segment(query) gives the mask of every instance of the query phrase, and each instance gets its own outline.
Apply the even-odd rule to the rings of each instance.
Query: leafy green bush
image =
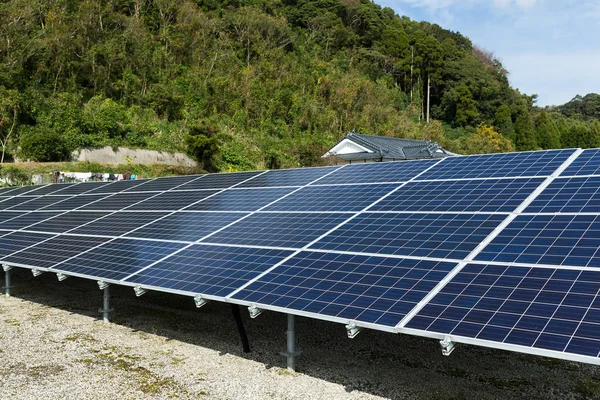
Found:
[[[22,133],[20,141],[20,154],[22,158],[38,162],[49,162],[64,161],[70,159],[70,152],[63,137],[57,132],[46,127],[33,127],[26,130]]]

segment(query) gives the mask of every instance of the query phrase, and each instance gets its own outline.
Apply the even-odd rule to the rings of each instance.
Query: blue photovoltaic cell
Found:
[[[15,191],[19,189],[21,187],[2,187],[4,188],[0,188],[0,196],[11,196],[11,194],[10,193]]]
[[[14,264],[18,264],[41,268],[49,268],[56,264],[66,260],[103,243],[109,239],[103,238],[75,236],[63,236],[61,235],[9,256],[1,259],[2,263]]]
[[[340,168],[340,166],[335,166],[331,167],[309,168],[303,168],[283,170],[271,170],[250,180],[238,186],[239,187],[264,187],[287,186],[304,186],[319,178]]]
[[[10,208],[12,210],[19,210],[34,211],[48,206],[53,204],[70,198],[70,196],[41,196],[39,197],[29,198],[29,201],[24,202]],[[22,197],[23,200],[27,200],[27,197]]]
[[[596,357],[600,354],[600,300],[597,295],[600,288],[600,272],[562,269],[468,264],[405,326],[409,328],[524,346]]]
[[[54,210],[59,211],[70,211],[85,206],[97,201],[105,198],[111,195],[107,195],[77,195],[50,205],[43,208],[44,211]],[[48,196],[51,197],[56,197],[54,196]]]
[[[233,189],[224,191],[218,194],[186,208],[186,210],[219,211],[255,211],[276,200],[290,193],[295,188],[264,188],[262,189]]]
[[[193,245],[188,248],[158,263],[126,280],[131,283],[138,284],[207,295],[224,296],[246,283],[291,254],[291,251],[254,248],[242,248],[218,246]]]
[[[600,149],[589,149],[583,151],[561,174],[561,176],[595,175],[598,175],[600,172]]]
[[[20,216],[25,214],[25,212],[14,212],[10,211],[12,212],[0,212],[0,223]],[[6,233],[1,233],[4,234]]]
[[[353,214],[307,213],[256,213],[207,238],[203,242],[260,246],[301,248],[344,221]]]
[[[460,157],[450,157],[418,177],[418,180],[440,180],[455,179],[533,176],[548,176],[555,172],[575,151],[573,148],[564,150],[555,150],[481,155]]]
[[[89,194],[109,194],[116,193],[127,190],[131,191],[135,191],[135,188],[141,185],[151,181],[152,180],[124,180],[120,181],[114,181],[107,185],[103,185],[91,190],[86,193]]]
[[[543,177],[526,179],[499,179],[443,181],[413,182],[407,184],[371,208],[370,211],[422,211],[445,212],[512,212],[544,181]]]
[[[524,213],[579,213],[583,212],[600,213],[600,177],[588,177],[586,178],[558,178],[551,182],[549,186],[538,195],[526,209]]]
[[[177,212],[151,224],[125,235],[131,237],[155,239],[188,241],[192,242],[198,240],[211,233],[247,215],[246,213],[211,212],[210,213],[198,212]]]
[[[151,180],[146,180],[142,185],[136,186],[132,188],[124,190],[124,192],[136,192],[159,191],[164,191],[172,189],[176,187],[197,179],[201,179],[207,175],[190,175],[188,176],[179,176],[160,178],[155,179]]]
[[[505,219],[506,215],[492,214],[427,214],[363,213],[326,236],[309,248],[408,256],[463,259]]]
[[[47,185],[25,185],[27,186],[22,186],[10,192],[11,197],[12,196],[17,196],[25,194],[30,195],[35,195],[36,190],[40,190],[46,186]]]
[[[43,186],[36,190],[31,194],[39,195],[46,195],[50,194],[55,195],[62,195],[61,191],[66,189],[74,185],[75,184],[49,184],[44,186]]]
[[[36,199],[36,197],[27,197],[17,196],[19,197],[14,197],[8,198],[0,202],[0,210],[4,210],[13,208],[13,207],[22,203]]]
[[[24,232],[14,232],[1,237],[0,238],[0,254],[2,257],[6,257],[16,252],[50,238],[54,236],[54,235]]]
[[[71,231],[70,233],[86,235],[120,236],[135,229],[152,222],[168,214],[164,212],[117,212],[94,221]]]
[[[32,213],[27,213],[15,218],[0,223],[0,230],[17,230],[22,229],[29,226],[56,216],[60,214],[59,212],[30,212]]]
[[[315,185],[328,184],[376,183],[381,182],[391,183],[408,181],[440,161],[441,160],[420,160],[418,161],[403,161],[378,163],[356,164],[347,165],[337,171],[314,183]]]
[[[257,175],[262,173],[262,171],[253,171],[251,172],[227,173],[209,174],[202,178],[185,184],[175,189],[176,190],[203,189],[223,189],[240,183]]]
[[[517,217],[507,227],[500,232],[496,238],[477,255],[476,260],[504,262],[514,262],[530,264],[565,265],[576,266],[600,267],[600,215],[522,215]]]
[[[60,192],[56,192],[56,194],[65,195],[71,195],[82,194],[95,189],[99,188],[99,187],[112,184],[114,182],[85,182],[83,183],[73,184],[66,188],[60,190]]]
[[[103,217],[109,214],[105,212],[87,212],[74,211],[61,214],[51,219],[48,219],[33,225],[27,227],[27,231],[34,231],[58,233],[63,233],[102,217]]]
[[[118,211],[145,200],[158,194],[149,192],[147,193],[120,193],[108,196],[103,199],[80,208],[83,210],[108,211]]]
[[[457,265],[454,263],[329,253],[320,253],[304,251],[293,257],[234,295],[232,298],[263,304],[387,326],[394,326],[442,280]]]
[[[155,210],[176,211],[188,206],[216,193],[218,193],[218,190],[192,190],[190,191],[176,191],[163,193],[128,208],[128,210]]]
[[[146,267],[185,246],[178,243],[125,239],[116,239],[81,254],[74,258],[53,267],[54,270],[66,273],[86,275],[103,279],[120,280]]]
[[[382,184],[378,185],[358,185],[324,186],[307,186],[266,208],[264,211],[360,211],[398,187],[398,185],[389,185]]]

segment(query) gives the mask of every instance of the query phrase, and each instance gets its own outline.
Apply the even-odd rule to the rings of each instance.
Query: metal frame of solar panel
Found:
[[[454,157],[444,159],[346,165],[329,167],[161,178],[132,183],[50,185],[0,191],[0,261],[8,270],[13,266],[133,287],[139,292],[154,290],[194,297],[199,304],[208,299],[247,306],[254,314],[263,309],[346,324],[350,338],[363,328],[438,338],[445,355],[459,342],[596,364],[600,364],[600,336],[592,332],[600,320],[600,250],[600,228],[596,229],[599,208],[600,154],[598,150],[567,149],[563,150]],[[570,309],[580,320],[562,318]]]

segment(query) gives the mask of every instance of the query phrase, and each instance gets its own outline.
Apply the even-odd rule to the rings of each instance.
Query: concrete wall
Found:
[[[119,147],[115,153],[111,147],[107,146],[99,149],[83,149],[72,153],[73,161],[85,161],[112,164],[126,164],[130,162],[137,164],[158,164],[188,166],[195,166],[197,163],[185,154],[181,153],[172,153],[149,150],[137,149],[132,149]]]

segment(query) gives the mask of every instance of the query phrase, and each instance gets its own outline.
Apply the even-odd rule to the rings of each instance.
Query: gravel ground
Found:
[[[99,320],[97,310],[101,304],[101,293],[94,282],[72,278],[60,283],[52,273],[33,278],[27,270],[16,269],[13,273],[15,285],[12,298],[0,298],[0,399],[161,399],[165,398],[196,399],[489,399],[571,399],[600,398],[600,367],[463,345],[459,345],[450,357],[442,356],[436,340],[364,330],[354,339],[347,339],[343,325],[297,317],[296,326],[298,345],[305,353],[297,360],[298,374],[285,370],[285,358],[278,354],[285,346],[286,316],[268,311],[252,321],[243,311],[244,320],[253,351],[247,355],[243,353],[229,306],[212,302],[198,311],[190,298],[151,292],[140,298],[135,297],[131,288],[112,287],[113,323],[105,324]]]

